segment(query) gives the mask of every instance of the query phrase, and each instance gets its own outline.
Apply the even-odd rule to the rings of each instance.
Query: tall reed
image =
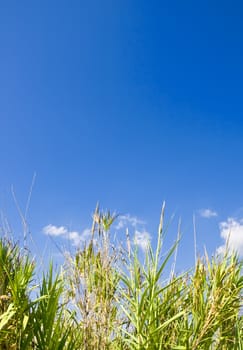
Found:
[[[166,253],[162,247],[165,238],[164,211],[163,207],[157,238],[157,245],[154,250],[149,243],[143,258],[139,251],[139,247],[131,241],[127,233],[127,247],[121,247],[111,243],[111,228],[116,216],[109,212],[103,213],[96,207],[90,240],[72,254],[67,254],[65,264],[55,273],[50,262],[49,272],[44,272],[42,278],[38,284],[34,263],[30,258],[30,254],[9,240],[0,239],[0,349],[14,349],[71,350],[75,349],[96,350],[100,349],[117,350],[164,350],[197,350],[243,350],[243,331],[242,296],[243,286],[242,263],[237,256],[226,251],[224,256],[216,256],[209,260],[207,253],[197,259],[195,266],[188,272],[176,275],[172,256],[176,254],[179,244],[179,238]],[[167,272],[171,263],[171,273]]]

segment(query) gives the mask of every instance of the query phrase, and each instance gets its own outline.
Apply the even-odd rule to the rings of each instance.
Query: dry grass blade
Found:
[[[68,254],[61,274],[54,273],[51,262],[48,273],[43,273],[43,277],[33,293],[33,281],[36,277],[35,266],[29,257],[15,244],[5,239],[0,239],[0,349],[29,350],[74,350],[78,349],[91,350],[189,350],[243,350],[243,308],[242,297],[243,287],[242,264],[236,255],[226,252],[224,256],[209,258],[206,251],[203,257],[198,257],[193,270],[176,276],[175,266],[180,236],[180,224],[176,242],[166,254],[162,254],[163,241],[165,237],[165,227],[164,223],[165,207],[163,202],[158,232],[157,247],[149,245],[145,255],[140,254],[138,246],[134,246],[127,231],[127,248],[119,249],[111,244],[110,228],[116,218],[115,214],[101,212],[97,204],[93,219],[92,234],[90,240],[72,254]],[[172,258],[172,266],[167,271]]]

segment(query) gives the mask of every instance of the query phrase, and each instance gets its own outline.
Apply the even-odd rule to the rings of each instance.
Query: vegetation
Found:
[[[51,263],[48,273],[44,273],[40,283],[36,282],[35,266],[26,250],[21,248],[5,238],[0,239],[0,349],[41,349],[45,350],[80,349],[140,350],[153,349],[157,350],[216,349],[225,350],[232,349],[243,350],[242,287],[243,289],[242,265],[236,255],[227,253],[222,257],[216,257],[210,260],[205,252],[205,257],[199,257],[192,271],[176,276],[172,263],[170,278],[165,272],[172,256],[177,255],[178,239],[166,255],[162,255],[162,248],[164,237],[163,218],[165,213],[163,208],[159,227],[157,247],[154,251],[149,245],[143,261],[139,255],[138,247],[131,244],[127,233],[127,248],[113,246],[110,242],[110,229],[115,217],[109,213],[101,213],[97,207],[94,217],[91,240],[73,254],[68,254],[60,273],[54,273]]]

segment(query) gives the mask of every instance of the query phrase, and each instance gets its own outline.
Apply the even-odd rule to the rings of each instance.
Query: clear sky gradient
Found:
[[[167,202],[167,220],[175,212],[175,219],[171,226],[171,237],[175,239],[177,220],[182,217],[181,263],[189,264],[194,255],[192,216],[196,215],[198,250],[206,245],[211,253],[222,245],[229,229],[233,232],[232,245],[243,255],[243,177],[242,173],[243,131],[243,1],[100,1],[44,1],[9,1],[0,3],[0,207],[14,226],[18,216],[11,192],[12,184],[21,207],[25,206],[33,173],[37,174],[28,215],[31,232],[38,247],[42,250],[47,231],[62,241],[67,237],[65,230],[74,232],[72,243],[91,224],[91,214],[98,200],[103,207],[123,215],[117,226],[118,236],[124,237],[124,227],[128,224],[144,238],[146,233],[155,238],[162,200]],[[14,232],[18,238],[21,232]]]

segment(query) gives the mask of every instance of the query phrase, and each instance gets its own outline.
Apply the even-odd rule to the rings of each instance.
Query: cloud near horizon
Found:
[[[118,222],[116,226],[115,227],[116,230],[126,229],[130,227],[130,228],[134,229],[133,240],[131,241],[145,252],[151,240],[151,236],[149,232],[147,232],[145,228],[146,222],[136,217],[129,214],[125,214],[127,215],[122,215],[118,217]]]
[[[146,250],[151,239],[151,235],[146,231],[141,231],[135,230],[134,237],[134,244],[135,244],[140,247],[143,251],[147,251]]]
[[[116,226],[115,225],[115,229],[119,230],[128,227],[126,226],[131,226],[135,228],[140,225],[145,225],[145,222],[143,220],[136,218],[138,217],[132,216],[129,214],[125,214],[127,215],[122,215],[118,217],[118,222]]]
[[[212,210],[208,208],[207,209],[203,209],[199,210],[199,215],[204,218],[209,218],[216,217],[218,216],[217,212]]]
[[[228,249],[230,253],[231,252],[235,252],[239,254],[239,256],[243,257],[243,219],[237,220],[231,217],[230,217],[225,221],[220,223],[219,225],[221,238],[224,240],[224,244],[219,247],[218,246],[217,252],[218,254],[222,254]]]
[[[130,226],[134,229],[133,244],[135,244],[139,247],[144,251],[146,250],[149,243],[151,239],[151,235],[144,229],[145,221],[141,220],[134,216],[128,214],[119,217],[119,221],[115,227],[118,230],[126,228]],[[78,247],[81,243],[86,241],[91,234],[91,229],[86,229],[82,232],[68,230],[68,228],[64,226],[58,226],[51,224],[49,224],[43,227],[42,232],[46,235],[48,235],[56,238],[59,237],[63,239],[68,240],[72,243],[73,246]]]
[[[70,231],[64,226],[57,226],[50,224],[44,227],[43,226],[42,232],[46,235],[47,235],[55,237],[60,237],[65,239],[71,241],[72,245],[77,247],[78,246],[87,239],[87,238],[91,233],[90,229],[86,229],[82,232],[80,233],[77,231]]]
[[[54,236],[58,236],[65,235],[68,231],[64,226],[60,226],[58,227],[54,225],[50,224],[46,226],[42,230],[44,234]]]

